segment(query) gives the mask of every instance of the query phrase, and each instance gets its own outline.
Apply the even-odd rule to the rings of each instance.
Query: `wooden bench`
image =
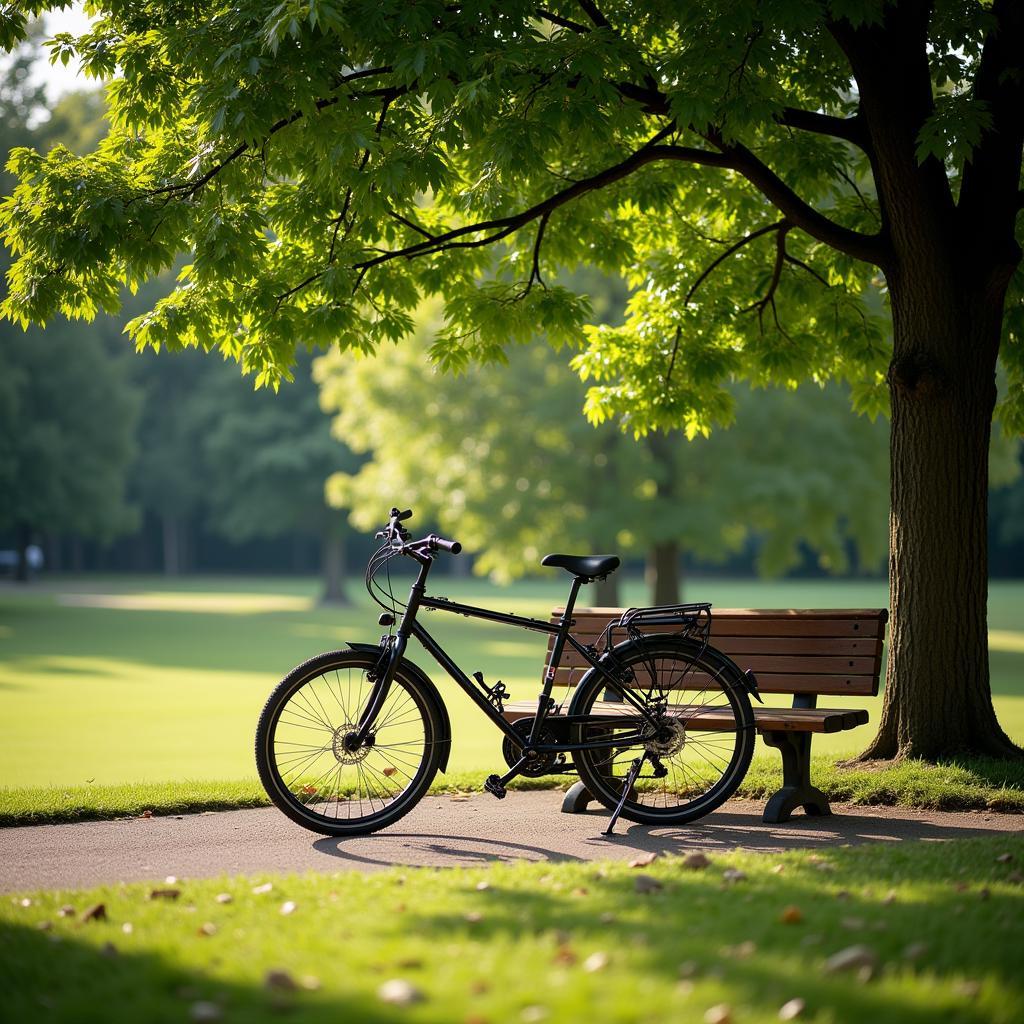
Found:
[[[869,721],[864,709],[818,708],[818,697],[875,696],[878,692],[887,610],[775,610],[713,609],[710,644],[729,656],[741,670],[754,672],[760,693],[793,695],[792,707],[767,707],[753,703],[756,726],[767,744],[780,750],[783,764],[783,787],[769,799],[762,818],[765,823],[785,822],[799,806],[812,815],[830,815],[829,801],[810,781],[811,740],[815,733],[833,733],[852,729]],[[574,610],[574,636],[583,644],[596,644],[608,623],[617,619],[625,609],[595,608]],[[588,665],[573,648],[567,646],[555,682],[566,687],[577,682]],[[593,798],[579,781],[568,792],[561,808],[565,813],[580,813]],[[505,718],[512,722],[536,714],[536,701],[506,703]],[[672,627],[654,627],[644,632],[673,632]],[[552,622],[560,619],[561,608],[552,611]]]

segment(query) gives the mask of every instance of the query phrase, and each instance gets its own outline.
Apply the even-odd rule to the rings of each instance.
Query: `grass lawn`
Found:
[[[705,1021],[740,1024],[777,1021],[783,1006],[801,1020],[829,1022],[1016,1024],[1024,1006],[1020,953],[1024,945],[1024,897],[1020,873],[1024,839],[1008,837],[940,843],[891,844],[774,856],[730,854],[695,869],[679,858],[664,858],[635,870],[621,864],[521,864],[448,872],[395,868],[380,874],[169,881],[153,899],[149,885],[122,885],[82,892],[6,897],[0,903],[0,1018],[12,1021],[221,1021],[328,1020],[436,1022],[622,1022]],[[85,910],[103,904],[104,920],[83,921]]]
[[[341,647],[346,639],[376,640],[376,610],[359,591],[353,608],[317,608],[315,581],[189,578],[177,581],[124,577],[56,580],[22,589],[9,584],[0,587],[0,785],[26,793],[26,787],[43,787],[57,802],[87,804],[84,787],[130,786],[143,803],[167,796],[166,787],[139,791],[139,785],[253,779],[252,738],[256,718],[269,690],[294,664],[319,651]],[[518,699],[535,697],[547,638],[488,624],[436,615],[429,620],[431,628],[467,670],[482,669],[489,680],[503,679]],[[687,595],[725,607],[825,607],[884,606],[885,585],[859,582],[784,582],[692,580]],[[991,590],[991,642],[995,703],[1002,722],[1013,738],[1024,744],[1024,583],[993,583]],[[455,778],[472,780],[502,765],[499,735],[437,669],[430,672],[448,702],[455,733],[450,767]],[[565,580],[524,582],[503,591],[478,580],[439,580],[436,590],[456,598],[543,616],[565,596]],[[870,728],[815,739],[815,750],[833,757],[854,753],[870,739]],[[639,581],[626,581],[625,603],[644,603],[644,593]],[[879,699],[859,702],[877,719]],[[762,747],[771,771],[779,757]],[[412,657],[430,670],[429,661],[421,651]],[[0,796],[0,812],[17,794]]]

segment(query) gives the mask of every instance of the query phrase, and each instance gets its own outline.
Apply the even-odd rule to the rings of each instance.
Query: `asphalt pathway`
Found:
[[[559,791],[512,793],[501,803],[484,794],[468,797],[428,797],[404,819],[376,835],[343,839],[318,837],[298,827],[273,808],[263,809],[0,829],[0,892],[82,887],[126,881],[280,872],[376,871],[395,865],[451,867],[517,860],[560,862],[569,860],[630,859],[643,852],[671,853],[740,849],[768,853],[796,848],[825,848],[838,844],[889,843],[912,840],[931,841],[1005,833],[1024,834],[1024,816],[974,812],[953,814],[901,809],[835,806],[831,818],[796,817],[782,826],[761,824],[761,803],[732,800],[718,811],[688,826],[657,828],[620,821],[618,835],[610,839],[600,835],[608,816],[602,809],[578,815],[561,815]]]

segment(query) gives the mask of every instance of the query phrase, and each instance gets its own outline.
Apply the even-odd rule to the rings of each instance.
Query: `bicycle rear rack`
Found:
[[[614,645],[614,632],[622,629],[630,639],[639,639],[645,635],[645,628],[660,626],[676,626],[674,630],[658,630],[659,634],[663,635],[691,637],[697,639],[705,646],[708,642],[712,623],[711,604],[706,602],[696,603],[629,608],[617,620],[607,625],[599,641],[607,651]]]

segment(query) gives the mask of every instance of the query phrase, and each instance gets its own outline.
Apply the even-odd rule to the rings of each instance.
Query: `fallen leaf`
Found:
[[[258,895],[267,893],[273,890],[273,884],[269,882],[252,888],[252,893]]]
[[[301,792],[303,795],[310,796],[315,795],[318,791],[318,787],[311,785],[305,785],[301,788]]]
[[[719,1004],[709,1008],[704,1015],[704,1021],[708,1024],[731,1024],[732,1018],[732,1014],[731,1007],[727,1004]]]
[[[772,874],[782,874],[784,871],[784,865],[780,863],[775,865],[771,869]]]
[[[293,914],[297,908],[295,901],[286,901],[281,905],[280,914],[286,916]]]
[[[562,944],[557,950],[553,958],[552,962],[564,966],[570,966],[576,963],[578,958],[574,951],[568,946]]]
[[[81,922],[102,921],[107,919],[106,907],[104,903],[98,903],[85,910],[81,917]]]
[[[700,852],[693,852],[684,856],[682,860],[683,867],[693,870],[700,870],[709,866],[711,862],[707,856]]]
[[[648,894],[662,889],[663,887],[661,882],[649,875],[638,875],[635,880],[635,889],[638,894]]]
[[[477,891],[486,891],[490,889],[490,884],[486,881],[480,881],[475,887]]]
[[[425,997],[421,990],[404,979],[390,979],[382,984],[377,991],[378,998],[383,1002],[391,1005],[406,1006],[421,1002]]]
[[[596,973],[606,968],[610,961],[608,954],[602,951],[598,951],[593,953],[585,959],[582,965],[583,970],[589,973]]]
[[[160,899],[164,900],[173,901],[178,899],[181,893],[179,889],[175,888],[158,888],[150,890],[147,898],[151,900],[156,900]]]
[[[225,893],[220,893],[214,898],[218,904],[228,904],[232,902],[233,898],[231,894]]]
[[[45,920],[38,922],[36,926],[38,930],[43,931],[48,931],[52,930],[53,926],[52,922],[48,920]]]
[[[882,903],[886,905],[890,905],[896,902],[897,896],[895,890],[889,890],[885,896],[882,900]]]
[[[631,868],[636,868],[648,866],[657,859],[657,853],[653,852],[646,852],[631,860],[628,865]]]
[[[728,868],[723,871],[723,880],[730,883],[740,882],[741,881],[746,880],[747,876],[742,870],[732,868]]]
[[[223,1013],[219,1005],[209,1001],[199,1001],[192,1004],[189,1011],[190,1019],[198,1024],[212,1024],[222,1019]]]
[[[801,998],[797,997],[788,1001],[779,1009],[778,1016],[780,1020],[787,1021],[795,1019],[803,1014],[805,1007],[805,1001]]]
[[[589,890],[585,887],[578,887],[573,889],[571,895],[578,897],[584,897],[589,894]]]
[[[70,917],[75,915],[75,908],[71,905],[67,904],[61,907],[58,912],[59,916],[64,917]]]
[[[1012,862],[1014,859],[1014,854],[1007,852],[1001,854],[996,857],[996,862],[999,863],[1003,863],[1003,864]]]
[[[455,802],[468,802],[471,798],[467,795],[459,794],[455,794],[450,797],[450,801]]]
[[[217,926],[211,922],[206,922],[197,929],[197,935],[204,937],[211,937],[217,933]]]
[[[873,969],[877,963],[877,957],[872,949],[864,945],[854,945],[839,951],[827,959],[824,965],[825,973],[830,974],[865,969]]]
[[[397,768],[391,766],[383,768],[382,773],[383,775],[389,777],[393,775],[397,772]]]
[[[149,819],[153,817],[153,812],[150,808],[142,811],[141,817],[145,819]]]
[[[283,969],[271,969],[266,972],[264,976],[264,986],[269,989],[279,991],[294,991],[297,987],[295,980],[289,972]]]
[[[321,987],[321,982],[318,977],[311,975],[305,975],[300,978],[299,984],[302,988],[308,991],[318,991]]]
[[[480,995],[490,991],[491,986],[490,982],[482,979],[478,979],[473,982],[470,987],[470,992],[475,995]]]
[[[799,907],[792,905],[784,907],[780,915],[780,921],[785,924],[797,924],[803,921],[803,914]]]
[[[464,919],[467,923],[474,924],[479,924],[483,919],[483,914],[477,911],[466,912]]]

